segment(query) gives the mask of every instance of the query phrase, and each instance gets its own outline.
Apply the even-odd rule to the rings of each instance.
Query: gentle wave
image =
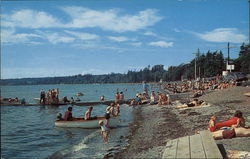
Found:
[[[97,130],[82,139],[82,141],[75,145],[70,148],[65,148],[67,149],[60,150],[56,152],[47,158],[48,159],[60,159],[74,152],[76,152],[86,148],[88,148],[87,142],[88,144],[89,140],[97,136],[97,134],[98,136],[100,132],[101,131]],[[85,154],[82,154],[82,157],[88,157],[83,155]]]

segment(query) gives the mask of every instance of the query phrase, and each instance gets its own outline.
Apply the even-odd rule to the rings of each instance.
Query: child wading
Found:
[[[108,143],[108,140],[109,130],[103,120],[101,120],[100,119],[99,124],[101,128],[101,133],[103,137],[104,141],[104,143]]]

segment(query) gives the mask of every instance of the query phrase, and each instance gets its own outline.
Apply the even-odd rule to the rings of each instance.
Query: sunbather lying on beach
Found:
[[[233,128],[229,130],[220,130],[213,132],[212,131],[212,135],[215,140],[226,139],[230,139],[236,137],[250,137],[250,129],[248,128]]]
[[[245,120],[243,116],[243,113],[241,111],[237,110],[234,115],[234,117],[224,122],[220,123],[218,123],[215,125],[216,129],[219,129],[223,127],[236,127],[234,128],[241,127],[245,127]]]
[[[186,104],[185,102],[183,105],[179,105],[176,107],[177,109],[184,108],[192,107],[199,106],[204,106],[208,104],[204,101],[202,100],[199,101],[198,99],[193,99],[193,101],[189,103]]]

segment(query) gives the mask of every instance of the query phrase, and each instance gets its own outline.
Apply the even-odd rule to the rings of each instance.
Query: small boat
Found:
[[[83,96],[84,94],[80,92],[79,92],[75,95],[78,96]]]
[[[100,128],[99,124],[99,120],[105,120],[105,117],[97,117],[96,119],[90,120],[85,120],[82,118],[77,118],[74,120],[70,121],[60,120],[56,120],[55,122],[55,126],[59,127],[76,128]],[[111,117],[109,120],[109,127],[117,127],[117,126],[119,122],[119,116],[115,117]]]

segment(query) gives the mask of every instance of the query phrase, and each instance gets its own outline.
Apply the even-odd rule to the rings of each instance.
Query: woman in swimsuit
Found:
[[[244,120],[243,115],[241,111],[237,110],[234,115],[234,117],[226,121],[221,123],[217,123],[216,125],[216,129],[219,129],[223,127],[233,127],[231,126],[236,127],[244,127],[245,125],[245,118]]]

